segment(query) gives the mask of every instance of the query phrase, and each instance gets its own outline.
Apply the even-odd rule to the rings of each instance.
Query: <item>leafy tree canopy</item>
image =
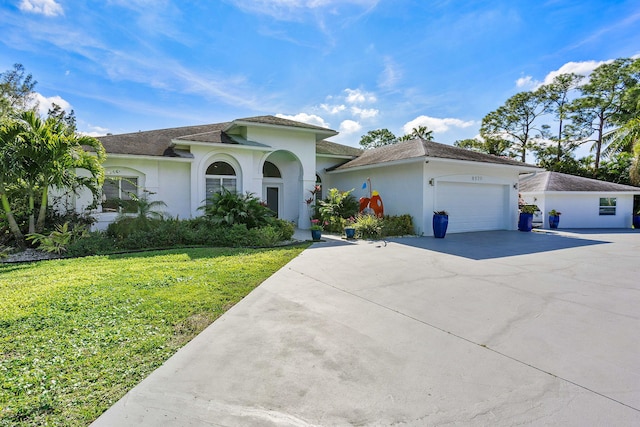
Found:
[[[378,129],[369,131],[367,134],[362,136],[360,140],[360,146],[365,149],[370,149],[393,144],[399,141],[397,138],[390,130],[386,129]]]

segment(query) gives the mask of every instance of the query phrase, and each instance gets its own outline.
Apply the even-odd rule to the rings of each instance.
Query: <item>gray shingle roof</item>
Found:
[[[357,157],[361,154],[364,150],[353,147],[340,144],[325,140],[321,140],[316,142],[316,154]]]
[[[221,124],[200,125],[148,131],[142,131],[134,133],[102,136],[98,138],[105,148],[108,154],[126,154],[156,156],[162,156],[171,145],[171,141],[182,136],[206,133],[216,133],[221,140],[221,130],[230,123],[219,123]]]
[[[125,154],[132,155],[165,156],[171,152],[170,148],[173,140],[177,140],[210,143],[239,144],[244,142],[248,145],[260,145],[225,133],[225,130],[237,125],[241,126],[247,123],[256,123],[260,124],[308,129],[331,135],[338,133],[330,129],[273,116],[260,116],[240,119],[230,122],[145,131],[123,134],[102,136],[98,138],[105,148],[108,154]]]
[[[355,167],[379,164],[402,160],[424,158],[435,158],[450,159],[466,161],[529,167],[536,167],[512,159],[495,156],[435,142],[418,139],[414,139],[373,149],[365,150],[361,156],[336,168],[336,170],[343,170]]]
[[[543,192],[547,191],[570,192],[576,191],[595,192],[635,192],[640,193],[640,187],[630,186],[603,181],[556,172],[550,172],[546,171],[532,174],[521,175],[519,182],[519,192]]]
[[[336,134],[338,133],[331,129],[305,123],[283,118],[278,117],[270,115],[265,116],[260,116],[245,118],[234,120],[233,124],[237,122],[241,123],[246,122],[263,124],[276,126],[295,127],[322,131]]]

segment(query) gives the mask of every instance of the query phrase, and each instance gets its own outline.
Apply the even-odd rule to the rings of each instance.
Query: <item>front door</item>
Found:
[[[279,187],[275,186],[266,186],[266,202],[268,208],[275,212],[277,218],[279,215]]]

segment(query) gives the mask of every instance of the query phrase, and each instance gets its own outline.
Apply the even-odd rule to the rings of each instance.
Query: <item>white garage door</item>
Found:
[[[448,233],[507,229],[507,222],[508,212],[507,208],[508,194],[508,189],[505,185],[460,183],[454,182],[438,182],[436,194],[435,209],[448,211],[449,215]]]

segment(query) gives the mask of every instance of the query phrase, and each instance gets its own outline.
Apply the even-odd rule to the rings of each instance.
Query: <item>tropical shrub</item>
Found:
[[[344,219],[355,216],[358,212],[359,208],[359,204],[355,197],[351,194],[354,190],[345,191],[341,191],[336,188],[331,188],[328,192],[326,199],[319,201],[317,210],[319,218],[324,224],[324,230],[331,232],[341,232],[345,223]]]
[[[356,230],[356,235],[361,238],[378,238],[382,236],[382,224],[383,220],[373,215],[368,215],[360,214],[356,217],[356,221],[354,227]]]
[[[27,235],[26,239],[35,243],[38,244],[38,248],[47,252],[61,254],[67,251],[67,248],[72,241],[80,239],[87,233],[87,227],[83,225],[76,225],[75,227],[69,228],[69,223],[65,222],[64,224],[55,226],[55,230],[48,234],[32,233]]]
[[[204,211],[206,217],[216,224],[230,226],[237,224],[243,224],[249,229],[269,225],[275,220],[275,213],[271,210],[258,198],[248,192],[244,195],[232,192],[224,188],[219,192],[215,193],[200,209]]]

